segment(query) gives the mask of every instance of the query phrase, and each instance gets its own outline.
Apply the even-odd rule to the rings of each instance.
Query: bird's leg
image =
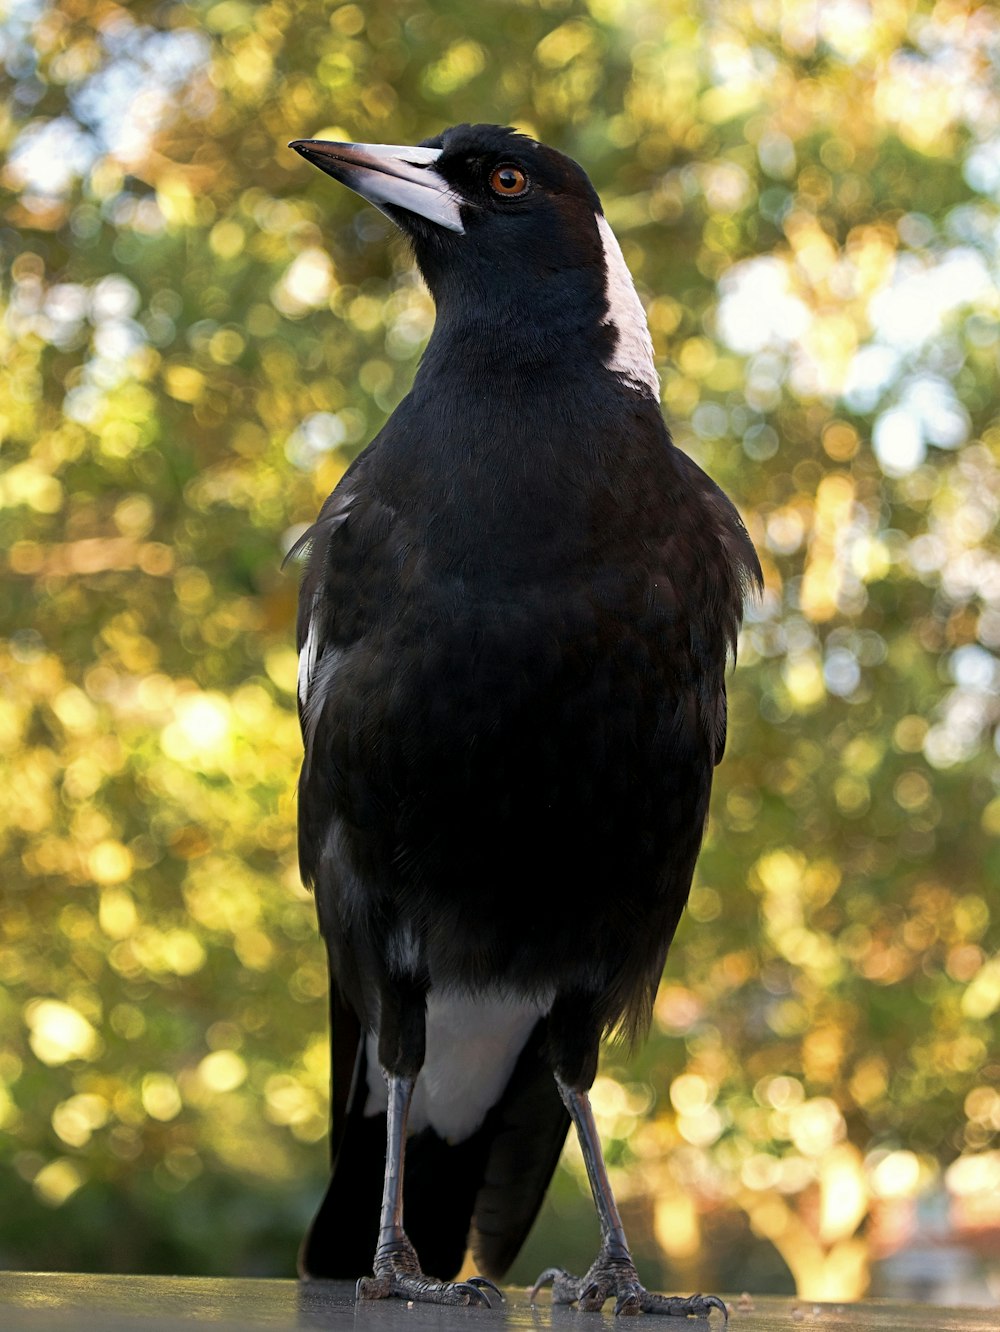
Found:
[[[403,1191],[405,1148],[408,1115],[416,1079],[412,1065],[423,1063],[423,999],[421,995],[419,1009],[402,1014],[397,1010],[380,1034],[380,1061],[406,1062],[411,1066],[411,1072],[385,1072],[388,1090],[386,1157],[378,1242],[374,1262],[374,1276],[359,1279],[356,1293],[359,1300],[394,1298],[448,1305],[480,1305],[492,1307],[487,1291],[493,1291],[503,1302],[503,1295],[493,1283],[482,1277],[473,1277],[463,1282],[443,1282],[427,1276],[422,1272],[417,1254],[405,1232],[403,1224]]]
[[[388,1074],[387,1143],[379,1235],[374,1264],[377,1279],[380,1271],[420,1272],[416,1253],[403,1228],[403,1174],[406,1131],[415,1078]]]
[[[583,1277],[576,1277],[559,1268],[550,1268],[541,1274],[531,1292],[532,1300],[543,1285],[551,1284],[553,1302],[564,1304],[576,1303],[583,1310],[600,1310],[609,1297],[615,1296],[615,1314],[632,1315],[642,1312],[678,1316],[707,1317],[712,1308],[720,1309],[728,1322],[728,1312],[724,1303],[716,1296],[671,1297],[648,1292],[641,1284],[631,1255],[609,1179],[588,1095],[570,1086],[557,1075],[556,1080],[561,1096],[575,1126],[600,1222],[601,1242],[598,1257]]]

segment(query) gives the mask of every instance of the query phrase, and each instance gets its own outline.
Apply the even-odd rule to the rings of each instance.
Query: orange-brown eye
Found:
[[[493,170],[489,179],[491,187],[497,194],[507,197],[517,196],[523,194],[527,188],[527,179],[523,171],[513,165],[504,165]]]

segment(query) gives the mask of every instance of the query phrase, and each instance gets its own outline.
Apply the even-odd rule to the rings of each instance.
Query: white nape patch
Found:
[[[660,381],[654,365],[653,347],[646,316],[617,239],[603,214],[597,214],[596,220],[603,248],[606,278],[606,297],[608,308],[605,322],[616,329],[617,341],[608,368],[628,381],[633,386],[649,390],[658,402],[660,393]]]
[[[497,995],[482,996],[450,991],[428,995],[425,1063],[417,1079],[409,1117],[409,1129],[415,1133],[428,1126],[448,1142],[461,1142],[473,1134],[481,1125],[491,1107],[499,1100],[536,1021],[550,1008],[552,998],[530,1001]],[[387,1111],[387,1089],[378,1063],[376,1035],[367,1036],[368,1095],[364,1112],[367,1116]]]

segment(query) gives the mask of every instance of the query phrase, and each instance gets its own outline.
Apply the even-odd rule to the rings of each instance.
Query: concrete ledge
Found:
[[[609,1311],[600,1316],[542,1303],[532,1308],[523,1290],[508,1288],[506,1308],[493,1310],[449,1309],[391,1301],[355,1307],[353,1287],[346,1283],[298,1283],[294,1281],[0,1272],[0,1328],[20,1332],[76,1328],[84,1332],[133,1328],[144,1332],[203,1324],[219,1329],[276,1328],[351,1329],[360,1332],[470,1332],[474,1324],[569,1332],[594,1332],[615,1327]],[[754,1297],[751,1301],[730,1299],[732,1332],[963,1332],[999,1332],[1000,1309],[951,1309],[876,1301],[853,1305],[822,1305],[782,1298]],[[642,1318],[617,1325],[641,1331],[645,1327],[723,1328],[721,1315],[713,1315],[711,1321]]]

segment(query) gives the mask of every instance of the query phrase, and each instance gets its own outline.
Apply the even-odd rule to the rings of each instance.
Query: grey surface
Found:
[[[710,1321],[651,1318],[615,1322],[608,1307],[603,1315],[551,1307],[546,1301],[532,1308],[523,1290],[507,1289],[508,1304],[502,1309],[450,1309],[392,1301],[355,1306],[353,1287],[345,1283],[297,1283],[293,1281],[119,1276],[109,1275],[0,1273],[0,1329],[33,1332],[43,1329],[140,1329],[144,1332],[209,1322],[214,1329],[281,1328],[350,1328],[363,1332],[467,1332],[476,1324],[499,1330],[499,1326],[575,1332],[653,1327],[721,1330],[722,1316],[714,1313]],[[876,1301],[857,1305],[821,1305],[784,1298],[755,1297],[751,1302],[730,1299],[732,1332],[794,1332],[812,1328],[838,1332],[1000,1332],[1000,1309],[947,1309]]]

